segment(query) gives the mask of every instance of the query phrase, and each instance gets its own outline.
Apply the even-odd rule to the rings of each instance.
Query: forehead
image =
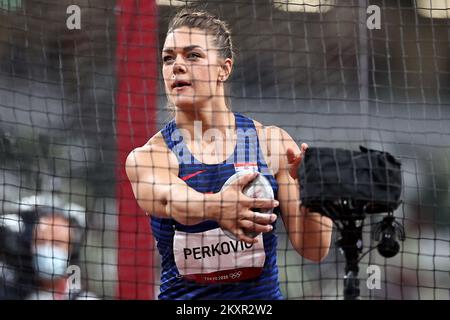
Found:
[[[65,219],[61,217],[57,216],[52,217],[48,216],[46,217],[42,217],[36,227],[36,238],[41,239],[63,238],[66,239],[69,234],[69,222]]]
[[[182,27],[176,29],[172,32],[168,33],[164,45],[164,49],[171,49],[182,48],[190,46],[199,46],[206,50],[215,47],[212,40],[212,36],[207,33],[207,31],[201,29],[195,28]]]

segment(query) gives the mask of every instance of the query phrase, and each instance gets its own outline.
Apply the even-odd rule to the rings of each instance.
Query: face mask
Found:
[[[68,262],[68,252],[65,250],[50,244],[36,246],[36,251],[34,255],[34,267],[40,278],[45,279],[60,278],[65,276],[66,274]]]

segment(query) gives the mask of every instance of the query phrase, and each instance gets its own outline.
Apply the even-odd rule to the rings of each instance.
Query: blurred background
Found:
[[[195,2],[228,22],[233,33],[237,56],[231,87],[232,110],[245,114],[264,124],[282,126],[298,143],[306,142],[311,146],[357,149],[360,145],[389,152],[402,162],[403,182],[403,203],[394,214],[405,227],[406,237],[397,256],[385,260],[374,249],[360,263],[361,295],[363,299],[450,299],[450,0],[387,0],[383,1],[331,0],[140,1],[136,0],[0,0],[0,236],[0,281],[12,289],[27,268],[17,268],[8,257],[13,249],[6,246],[9,234],[20,234],[21,230],[11,226],[19,219],[21,199],[45,193],[86,208],[86,232],[79,258],[83,287],[102,299],[132,298],[151,299],[156,296],[159,284],[159,262],[147,219],[137,207],[124,172],[124,160],[129,151],[144,143],[170,120],[160,73],[160,53],[169,20],[180,6]],[[283,294],[288,299],[342,299],[344,259],[334,245],[328,257],[319,265],[304,260],[293,251],[280,223],[278,260]],[[378,265],[381,269],[381,289],[368,290],[365,284],[367,265]],[[80,7],[80,29],[69,30],[66,22],[73,12],[66,12],[70,4]],[[366,13],[370,4],[380,8],[379,28],[369,29],[367,21],[374,12]],[[373,215],[364,229],[364,251],[372,247],[370,224],[379,219]]]

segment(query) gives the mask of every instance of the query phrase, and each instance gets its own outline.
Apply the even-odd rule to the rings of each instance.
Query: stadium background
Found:
[[[394,213],[405,226],[407,236],[399,255],[386,260],[373,251],[360,262],[363,299],[449,299],[450,279],[450,163],[450,62],[449,1],[360,1],[355,0],[301,1],[235,0],[230,1],[202,1],[209,10],[217,13],[231,25],[238,54],[232,82],[232,109],[246,114],[265,124],[278,125],[286,130],[299,142],[306,142],[313,146],[340,147],[354,149],[361,145],[390,152],[402,162],[404,187],[403,196],[404,204]],[[158,261],[147,220],[137,207],[122,167],[128,151],[142,144],[168,121],[160,72],[160,50],[169,18],[183,1],[156,1],[120,0],[116,1],[60,0],[0,0],[0,199],[2,212],[25,196],[46,192],[58,194],[87,208],[87,238],[82,250],[81,267],[84,286],[104,299],[127,298],[150,299],[156,297],[158,286]],[[304,260],[291,250],[284,232],[280,230],[278,258],[282,289],[286,299],[342,299],[343,258],[334,245],[325,261],[318,265]],[[365,285],[365,268],[371,263],[381,267],[382,285],[380,290],[368,290]],[[68,30],[66,8],[74,3],[81,8],[81,30]],[[378,5],[381,9],[381,30],[369,30],[366,25],[368,5]],[[369,226],[364,229],[364,245],[367,250],[371,244]],[[379,219],[375,216],[365,220],[369,223]]]

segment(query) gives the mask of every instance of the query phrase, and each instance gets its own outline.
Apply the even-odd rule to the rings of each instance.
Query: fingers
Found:
[[[301,155],[303,156],[308,148],[309,148],[309,145],[305,143],[302,143],[301,146]]]
[[[286,154],[287,156],[288,164],[292,167],[297,166],[299,165],[303,158],[304,153],[302,151],[300,154],[296,155],[292,149],[288,149]]]
[[[236,240],[242,241],[250,244],[254,244],[258,242],[257,238],[250,235],[247,235],[241,227],[236,226],[234,227],[229,229],[225,229],[229,232],[232,233],[232,234]]]
[[[289,172],[290,176],[294,179],[298,179],[298,175],[297,171],[302,161],[307,149],[309,148],[308,144],[302,142],[300,152],[297,156],[292,148],[288,148],[286,152],[286,154],[289,166]]]
[[[246,211],[246,212],[242,214],[242,218],[244,218],[240,220],[248,220],[251,222],[263,225],[267,225],[272,223],[276,221],[277,217],[276,214],[267,214],[259,213],[249,210]]]
[[[248,232],[256,233],[256,234],[269,232],[273,230],[272,223],[276,221],[277,217],[275,214],[262,214],[248,210],[241,214],[239,219],[231,228],[227,226],[226,230],[228,230],[239,240],[251,244],[257,243],[258,241],[256,237],[254,238],[245,233]]]
[[[245,187],[246,185],[256,178],[259,174],[260,173],[256,172],[254,173],[246,174],[239,178],[230,185],[236,185],[240,187],[241,188]]]
[[[239,222],[239,229],[237,229],[235,234],[239,240],[243,241],[247,243],[252,244],[258,242],[256,238],[251,237],[243,231],[251,232],[256,234],[269,232],[273,230],[273,226],[269,223],[273,223],[277,218],[275,214],[261,214],[253,212],[249,210],[246,215],[247,219],[241,219]]]
[[[269,199],[262,199],[246,197],[245,199],[242,199],[244,204],[249,207],[254,208],[268,209],[276,207],[280,204],[277,200]]]
[[[294,162],[296,157],[293,149],[288,147],[286,155],[287,154],[288,163],[292,163]]]
[[[244,220],[240,220],[239,225],[240,223],[241,228],[246,229],[246,230],[257,234],[262,233],[264,233],[272,231],[273,229],[272,225],[268,224],[269,225],[264,225],[256,223],[252,221],[246,219]]]
[[[251,244],[254,244],[258,242],[257,238],[253,238],[245,234],[243,230],[241,229],[239,229],[239,232],[237,234],[237,239],[244,242]]]
[[[295,164],[299,163],[302,159],[306,151],[309,147],[308,144],[302,142],[300,150],[300,154],[296,155],[293,149],[292,148],[288,148],[286,152],[287,157],[289,165],[290,164]]]

